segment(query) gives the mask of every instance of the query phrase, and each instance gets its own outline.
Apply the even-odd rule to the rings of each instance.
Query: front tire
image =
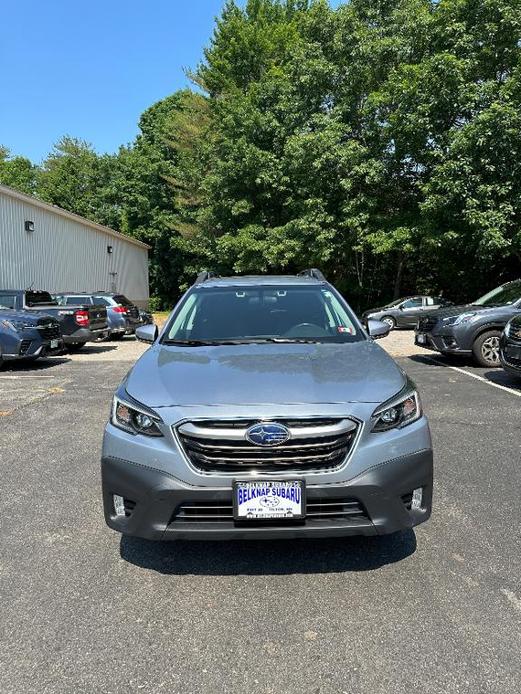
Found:
[[[481,366],[495,368],[500,366],[499,347],[501,332],[496,330],[490,330],[480,335],[474,342],[472,350],[475,361]]]
[[[382,323],[383,322],[388,324],[390,328],[390,330],[392,330],[396,328],[396,321],[394,317],[390,316],[385,316],[380,319]]]

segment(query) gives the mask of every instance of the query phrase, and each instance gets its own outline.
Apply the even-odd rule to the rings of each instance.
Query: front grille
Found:
[[[39,323],[38,328],[40,334],[42,338],[47,340],[52,339],[61,338],[61,332],[59,323],[55,322],[50,323]]]
[[[418,325],[417,329],[421,332],[431,332],[437,323],[437,318],[433,317],[427,317],[423,317],[418,320]]]
[[[328,521],[370,520],[367,512],[361,502],[352,498],[308,498],[306,505],[306,519]],[[231,499],[224,501],[205,501],[185,503],[177,507],[171,519],[169,524],[204,523],[214,523],[233,522],[233,509]],[[272,523],[275,521],[244,521],[249,525]],[[291,522],[302,524],[303,521],[284,521],[284,526]]]
[[[27,339],[25,339],[21,341],[19,354],[22,356],[23,355],[27,354],[31,344],[31,340]]]
[[[177,429],[178,436],[185,453],[192,464],[201,471],[224,472],[234,472],[256,470],[267,472],[316,470],[327,470],[335,468],[342,464],[352,447],[359,425],[353,420],[346,418],[318,418],[300,419],[276,419],[277,423],[284,424],[290,432],[289,440],[276,446],[264,447],[253,444],[246,439],[246,433],[249,427],[260,422],[256,420],[201,420],[183,423]]]

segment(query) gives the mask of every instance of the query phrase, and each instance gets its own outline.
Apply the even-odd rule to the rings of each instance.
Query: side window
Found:
[[[428,306],[432,306],[436,304],[434,303],[440,303],[432,297],[426,297],[426,305]]]
[[[89,304],[91,303],[90,298],[91,297],[77,296],[75,297],[67,297],[66,300],[66,305],[70,305]]]
[[[95,303],[99,305],[111,306],[111,303],[107,298],[103,297],[97,297],[97,296],[93,298]]]
[[[0,307],[6,308],[13,309],[16,307],[16,299],[15,295],[1,295],[0,298]]]
[[[405,301],[402,305],[402,308],[405,309],[419,308],[422,306],[422,302],[421,298],[413,298],[415,299],[410,299]]]

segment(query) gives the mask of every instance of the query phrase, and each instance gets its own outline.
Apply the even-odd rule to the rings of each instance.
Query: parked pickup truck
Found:
[[[31,290],[0,290],[0,304],[10,309],[42,312],[56,318],[60,324],[64,345],[70,351],[76,351],[82,348],[87,342],[96,340],[105,337],[108,332],[106,306],[81,304],[73,306],[62,307],[57,304],[48,292]]]
[[[0,367],[4,361],[34,361],[39,358],[61,353],[63,349],[63,344],[59,322],[53,317],[44,313],[29,311],[19,311],[7,309],[0,303]]]

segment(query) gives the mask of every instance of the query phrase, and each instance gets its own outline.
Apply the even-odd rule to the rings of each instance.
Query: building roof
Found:
[[[110,228],[92,221],[54,205],[46,203],[33,196],[27,195],[4,185],[0,185],[0,193],[19,201],[55,214],[98,231],[108,234],[121,240],[148,250],[152,247],[130,236],[116,231]]]

